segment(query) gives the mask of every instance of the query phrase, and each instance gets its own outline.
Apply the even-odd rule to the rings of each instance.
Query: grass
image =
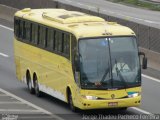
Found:
[[[157,11],[160,11],[160,4],[150,3],[152,2],[147,2],[140,0],[106,0],[109,1],[119,3],[130,5],[132,6],[144,8]]]

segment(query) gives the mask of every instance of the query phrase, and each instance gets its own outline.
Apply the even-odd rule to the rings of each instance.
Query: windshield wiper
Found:
[[[102,82],[100,83],[104,82],[104,81],[107,76],[107,75],[110,71],[110,67],[109,67],[105,70],[104,76],[103,74],[102,78],[100,82]],[[108,61],[108,67],[109,65],[109,63]]]
[[[107,75],[110,70],[110,68],[108,67],[105,72],[101,80],[101,82],[105,82],[104,81]]]
[[[119,76],[121,81],[122,81],[125,88],[127,88],[127,84],[121,73],[122,72],[118,69],[117,64],[117,60],[115,58],[115,62],[116,68],[117,76]]]

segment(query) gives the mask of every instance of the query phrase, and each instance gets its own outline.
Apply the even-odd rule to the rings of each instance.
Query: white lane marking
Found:
[[[77,4],[81,6],[84,6],[84,4],[78,2]]]
[[[139,18],[134,17],[136,18],[132,17],[134,19],[138,20],[143,21],[143,19]]]
[[[153,21],[139,18],[130,16],[120,13],[116,13],[110,10],[102,9],[103,12],[107,12],[110,13],[115,14],[122,17],[133,19],[146,22],[152,24],[160,24],[160,23]]]
[[[71,3],[73,1],[69,0],[65,0],[66,2],[70,2]]]
[[[131,107],[131,108],[144,114],[155,115],[149,112],[136,107]]]
[[[154,21],[146,20],[143,21],[150,23],[156,23]]]
[[[126,17],[126,18],[133,19],[146,22],[152,24],[160,24],[160,23],[153,21],[139,18],[126,15],[119,13],[115,13],[119,16]]]
[[[23,120],[23,119],[26,120],[34,120],[43,119],[47,119],[52,120],[50,119],[54,117],[50,116],[30,116],[32,117],[26,116],[28,117],[24,116],[26,117],[21,116],[20,118]]]
[[[153,24],[160,24],[159,22],[148,20],[143,20],[146,22]]]
[[[18,102],[0,102],[0,104],[24,104],[26,103]]]
[[[102,9],[103,12],[108,12],[106,13],[114,14],[115,12],[108,10]]]
[[[13,29],[0,24],[0,27],[4,28],[8,30],[13,31]],[[0,52],[0,56],[2,56],[8,58],[10,56],[6,54]]]
[[[23,113],[25,112],[30,113],[39,113],[43,112],[39,110],[35,110],[27,109],[28,110],[24,109],[0,109],[0,112],[16,112],[20,113],[18,112]]]
[[[58,120],[65,120],[60,117],[44,109],[29,102],[11,93],[9,93],[9,92],[4,90],[0,88],[0,92],[1,92],[8,95],[9,96],[10,96],[14,98],[19,101],[20,101],[25,104],[27,104],[27,105],[32,107],[36,109],[37,110],[30,110],[16,109],[0,109],[0,112],[16,112],[21,113],[26,112],[29,113],[27,112],[31,113],[35,113],[34,112],[47,114],[53,117],[54,118],[56,118]]]
[[[7,29],[11,31],[13,31],[13,29],[0,24],[0,27]]]
[[[9,57],[9,55],[5,54],[0,52],[0,56],[7,57]]]
[[[95,6],[96,7],[88,5],[83,5],[89,8],[90,9],[99,9],[100,11],[100,8]]]
[[[15,95],[11,93],[9,93],[9,92],[4,90],[0,88],[0,91],[18,100],[36,109],[41,111],[42,112],[43,112],[47,114],[52,114],[52,113],[48,111],[33,104]]]
[[[0,94],[0,98],[2,95],[2,97],[7,96],[9,95],[4,94]]]
[[[78,2],[77,4],[81,6],[87,7],[89,9],[94,9],[97,8],[89,5],[87,5],[83,4]]]
[[[142,77],[144,77],[156,82],[159,82],[160,84],[160,80],[156,78],[146,75],[142,74]]]

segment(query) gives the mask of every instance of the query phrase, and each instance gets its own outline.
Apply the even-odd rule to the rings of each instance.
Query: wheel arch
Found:
[[[66,88],[66,99],[68,104],[69,93],[70,94],[72,94],[73,99],[75,96],[74,92],[71,86],[69,84]]]
[[[36,72],[33,72],[33,84],[35,84],[35,80],[38,80],[38,77]]]
[[[33,74],[33,80],[39,79],[37,77],[37,73],[35,71]]]
[[[69,102],[69,94],[72,94],[71,89],[69,86],[67,86],[66,91],[66,98],[68,104]]]
[[[27,85],[29,81],[29,76],[32,81],[32,78],[31,73],[29,69],[27,69],[26,72],[26,81]]]

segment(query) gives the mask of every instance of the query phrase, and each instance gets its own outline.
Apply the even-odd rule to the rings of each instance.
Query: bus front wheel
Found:
[[[69,93],[69,97],[68,100],[70,108],[73,112],[76,112],[77,110],[78,109],[74,106],[73,101],[72,95],[73,94]]]

